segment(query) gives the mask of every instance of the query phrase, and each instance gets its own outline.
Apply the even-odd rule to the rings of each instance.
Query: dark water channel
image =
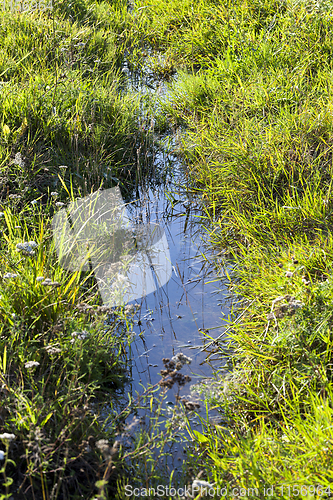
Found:
[[[215,410],[206,411],[205,394],[212,394],[214,387],[220,388],[216,379],[216,372],[223,370],[224,363],[217,352],[213,352],[215,345],[205,348],[210,341],[206,334],[215,339],[223,334],[231,305],[226,301],[227,291],[223,285],[219,273],[221,257],[207,245],[208,236],[202,221],[202,212],[196,199],[188,193],[185,183],[184,167],[176,161],[171,175],[162,186],[148,189],[141,189],[137,201],[126,206],[132,220],[138,220],[142,223],[154,223],[159,225],[165,232],[170,254],[172,273],[170,280],[163,286],[141,299],[131,302],[141,306],[135,315],[131,346],[129,353],[131,380],[126,390],[134,397],[148,387],[157,384],[162,381],[161,372],[165,367],[162,360],[166,358],[170,359],[181,353],[192,360],[178,372],[191,378],[184,385],[174,384],[172,388],[166,388],[167,393],[162,406],[164,417],[173,419],[179,400],[187,405],[189,410],[186,414],[190,420],[192,429],[201,430],[200,417],[204,418],[209,417],[210,421],[220,421],[221,415]],[[165,464],[168,470],[178,469],[184,458],[183,444],[181,440],[173,447]],[[131,415],[126,423],[130,426],[132,436],[140,428],[140,418],[135,419]],[[136,415],[141,418],[141,425],[148,425],[151,417],[150,411],[141,409]],[[160,166],[163,156],[162,152],[156,160]]]
[[[171,279],[165,285],[138,302],[142,306],[136,316],[133,332],[134,339],[132,345],[132,389],[139,389],[139,384],[154,384],[161,380],[160,370],[164,368],[162,358],[171,358],[181,352],[193,360],[182,367],[182,373],[190,375],[192,383],[212,375],[212,368],[221,368],[221,360],[205,362],[208,352],[203,351],[203,346],[209,342],[203,331],[216,338],[224,331],[223,318],[228,316],[229,308],[224,302],[225,294],[220,278],[217,274],[215,265],[219,257],[206,245],[207,234],[201,221],[202,214],[195,200],[188,199],[188,195],[183,188],[174,183],[141,194],[140,199],[132,209],[133,218],[139,218],[144,222],[154,222],[164,229],[167,239],[171,258],[172,272]],[[181,395],[190,394],[189,383],[180,388]],[[171,389],[170,393],[175,393],[177,389]],[[174,397],[170,394],[170,401]]]
[[[181,353],[192,360],[183,366],[180,371],[183,375],[191,378],[183,385],[175,383],[173,387],[168,389],[163,405],[164,412],[171,418],[179,400],[195,404],[195,411],[189,411],[193,426],[200,425],[200,417],[219,420],[219,415],[215,410],[207,412],[203,394],[213,391],[216,372],[223,369],[223,362],[219,357],[218,352],[212,352],[214,345],[208,349],[204,347],[210,340],[204,332],[215,339],[223,334],[230,309],[230,303],[226,301],[227,291],[218,274],[222,257],[207,245],[208,234],[202,222],[203,216],[198,201],[186,188],[186,168],[172,155],[168,155],[162,148],[156,151],[153,162],[158,172],[171,172],[163,176],[164,182],[138,188],[136,201],[126,205],[132,221],[138,220],[142,223],[156,223],[164,230],[168,244],[172,269],[171,277],[166,284],[139,300],[133,301],[141,306],[135,315],[131,346],[129,351],[131,380],[126,390],[135,398],[135,394],[142,393],[145,387],[156,385],[162,380],[161,370],[165,369],[163,358],[171,359]],[[157,83],[147,67],[140,77],[130,75],[126,65],[127,87],[123,90],[132,90],[144,93],[158,94],[167,99],[168,92],[165,85]],[[169,471],[182,461],[182,445],[175,447],[172,452],[172,461],[168,460]],[[135,421],[132,414],[127,421],[132,435],[138,430],[140,419]],[[149,411],[141,410],[137,413],[142,422],[150,419]],[[175,140],[170,133],[169,142]]]

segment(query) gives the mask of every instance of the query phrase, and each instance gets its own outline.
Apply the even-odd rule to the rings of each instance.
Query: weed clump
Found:
[[[180,373],[180,371],[184,364],[190,364],[192,360],[188,357],[183,354],[184,353],[180,353],[171,358],[163,358],[162,361],[166,369],[161,370],[162,379],[159,383],[160,386],[170,389],[177,383],[180,387],[191,381],[191,377],[188,375],[184,375]]]

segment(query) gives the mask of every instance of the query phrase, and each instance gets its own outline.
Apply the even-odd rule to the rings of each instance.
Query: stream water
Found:
[[[161,370],[165,369],[163,358],[171,359],[181,353],[192,360],[179,371],[191,378],[183,385],[176,383],[170,388],[166,388],[167,394],[162,407],[164,414],[172,418],[179,399],[188,405],[190,410],[187,414],[190,419],[192,429],[201,430],[200,417],[218,421],[222,416],[215,410],[207,410],[202,393],[213,392],[216,371],[223,370],[223,363],[217,354],[204,347],[209,341],[205,333],[215,339],[223,334],[226,320],[230,311],[230,304],[226,303],[226,291],[216,271],[220,256],[207,245],[207,233],[202,222],[202,213],[195,197],[191,196],[186,188],[185,182],[184,167],[175,160],[171,175],[163,185],[148,189],[140,189],[138,200],[127,206],[132,220],[139,220],[143,223],[154,223],[159,225],[165,232],[170,254],[172,269],[171,279],[163,286],[136,302],[141,306],[134,318],[131,348],[129,353],[131,378],[127,391],[133,395],[143,393],[143,388],[157,384],[161,381]],[[187,445],[179,440],[170,452],[165,464],[168,472],[179,469],[184,460],[183,447]],[[141,410],[136,414],[148,425],[152,415],[147,410]],[[170,162],[168,155],[160,153],[156,159],[159,169],[164,158],[166,170]],[[127,421],[132,433],[137,430],[140,420],[136,420],[135,426],[131,416]]]
[[[159,374],[163,367],[162,358],[171,358],[181,352],[193,360],[183,368],[182,372],[191,376],[191,381],[195,382],[205,377],[211,377],[213,368],[221,368],[221,360],[205,362],[208,353],[201,349],[208,341],[203,332],[209,333],[215,338],[222,334],[224,329],[222,318],[228,314],[229,308],[224,302],[226,292],[221,284],[220,278],[217,274],[215,265],[219,256],[206,244],[207,234],[201,221],[201,212],[194,199],[189,199],[187,191],[176,182],[142,193],[139,200],[132,208],[132,218],[139,218],[144,222],[154,222],[164,229],[167,239],[171,258],[172,272],[171,278],[166,284],[144,298],[140,303],[141,307],[136,316],[133,332],[134,338],[132,345],[132,379],[133,389],[138,389],[140,384],[155,384],[162,378]],[[189,395],[189,383],[180,388],[182,395]],[[176,179],[181,182],[181,175],[178,170]]]
[[[190,377],[184,385],[174,384],[172,388],[167,389],[167,396],[162,408],[171,416],[178,399],[195,405],[195,412],[191,411],[191,426],[200,425],[200,418],[220,419],[217,411],[207,411],[204,400],[199,387],[206,385],[212,390],[215,373],[223,368],[223,363],[217,354],[204,348],[208,341],[205,333],[214,338],[221,337],[230,309],[230,304],[226,302],[227,291],[217,273],[217,264],[222,258],[207,245],[208,234],[202,222],[202,214],[198,201],[186,188],[186,167],[176,158],[162,149],[155,151],[153,162],[157,172],[163,172],[163,183],[150,183],[149,187],[144,183],[137,191],[136,201],[126,206],[132,220],[138,220],[142,223],[156,223],[164,230],[169,247],[172,272],[170,280],[163,286],[136,302],[141,306],[134,318],[131,348],[129,353],[131,380],[127,390],[134,398],[136,393],[142,393],[144,387],[158,384],[161,380],[161,370],[165,369],[165,358],[171,359],[181,353],[192,360],[181,368],[181,374]],[[130,75],[126,67],[128,89],[146,93],[158,93],[167,99],[167,87],[162,84],[158,84],[147,68],[139,78]],[[182,459],[182,445],[172,450],[172,460],[167,460],[166,465],[170,471],[177,467]],[[151,418],[149,411],[138,411],[138,416],[147,421]],[[132,434],[136,429],[131,416],[127,422],[131,429]],[[169,141],[174,140],[170,134]]]

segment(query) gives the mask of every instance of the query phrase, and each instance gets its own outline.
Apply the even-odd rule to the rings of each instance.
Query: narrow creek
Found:
[[[129,353],[131,380],[126,390],[134,397],[145,388],[159,383],[167,361],[183,355],[191,360],[180,369],[185,379],[182,384],[176,383],[167,389],[167,395],[162,408],[171,417],[177,401],[181,400],[190,411],[192,428],[200,428],[200,417],[219,420],[218,411],[207,411],[203,394],[213,390],[216,371],[223,371],[223,363],[219,357],[204,347],[209,341],[204,333],[214,338],[221,337],[225,329],[224,325],[230,311],[230,304],[226,302],[227,291],[216,271],[222,258],[211,248],[207,245],[208,234],[202,222],[202,212],[195,196],[188,191],[186,184],[186,166],[161,146],[154,153],[153,163],[156,171],[163,172],[163,182],[152,183],[148,186],[143,182],[136,194],[136,201],[131,203],[127,207],[131,220],[139,220],[143,223],[156,223],[164,230],[168,244],[172,269],[172,276],[166,284],[136,302],[141,306],[134,318],[131,349]],[[141,76],[131,75],[126,64],[124,68],[127,79],[127,89],[143,93],[158,94],[167,99],[167,87],[156,80],[147,67],[143,70]],[[184,456],[182,446],[176,445],[172,452],[172,458],[167,460],[169,470],[178,469]],[[141,419],[130,417],[127,422],[132,434],[136,432],[138,422],[150,419],[149,411],[142,410],[137,414]],[[171,132],[165,139],[172,143],[174,138]]]

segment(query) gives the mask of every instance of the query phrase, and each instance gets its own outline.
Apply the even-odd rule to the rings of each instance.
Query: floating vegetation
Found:
[[[166,387],[170,390],[174,384],[178,384],[180,387],[191,381],[191,377],[188,375],[183,375],[180,371],[184,364],[191,363],[191,358],[187,357],[183,353],[179,353],[170,360],[169,358],[163,358],[162,361],[166,369],[161,370],[162,380],[158,383],[162,387]]]

